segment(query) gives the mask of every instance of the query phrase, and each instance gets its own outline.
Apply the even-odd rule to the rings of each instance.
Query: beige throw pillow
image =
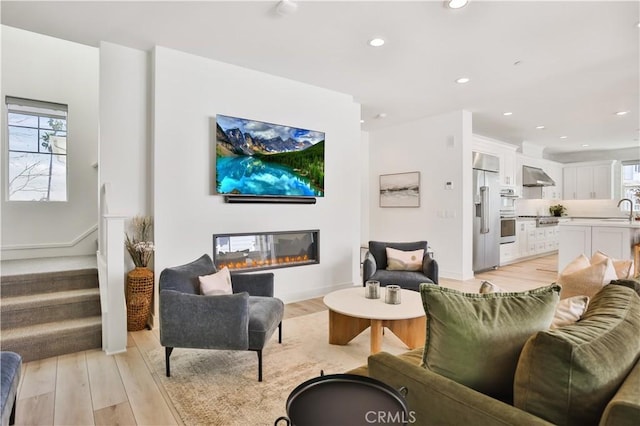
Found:
[[[421,249],[413,251],[404,251],[386,247],[387,263],[387,270],[412,271],[418,271],[422,269],[422,263],[424,255],[424,249]]]
[[[597,263],[606,259],[611,259],[618,279],[626,279],[633,278],[634,266],[633,260],[616,259],[612,258],[601,251],[597,251],[591,258],[591,264]]]
[[[568,298],[574,296],[585,295],[591,298],[604,286],[617,278],[612,260],[608,258],[585,268],[573,272],[567,273],[565,269],[558,278],[557,283],[562,286],[561,299]]]
[[[224,267],[219,271],[213,274],[204,276],[199,276],[200,288],[201,294],[206,295],[216,295],[231,294],[233,293],[232,288],[230,272],[228,268]]]
[[[583,254],[580,254],[577,258],[572,261],[563,269],[558,276],[558,278],[563,274],[570,274],[591,266],[592,262]]]

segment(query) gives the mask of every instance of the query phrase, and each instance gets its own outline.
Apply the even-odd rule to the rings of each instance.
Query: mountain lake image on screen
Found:
[[[324,197],[324,156],[325,134],[322,132],[217,114],[216,119],[216,157],[215,161],[216,181],[216,193],[223,194],[269,196]]]

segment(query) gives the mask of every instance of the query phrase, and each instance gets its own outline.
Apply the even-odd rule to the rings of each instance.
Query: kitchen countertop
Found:
[[[626,218],[573,218],[568,221],[561,221],[559,225],[564,226],[587,226],[610,227],[616,227],[629,228],[640,229],[640,221],[635,221],[631,222]]]

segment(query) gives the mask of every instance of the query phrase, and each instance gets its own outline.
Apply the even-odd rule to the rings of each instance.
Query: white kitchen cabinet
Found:
[[[595,222],[591,224],[585,221],[577,221],[560,224],[558,270],[562,271],[569,263],[582,254],[590,258],[595,252],[600,251],[616,259],[632,259],[631,247],[635,242],[640,240],[640,227],[631,224],[627,225],[607,226],[606,222]]]
[[[605,253],[611,257],[618,259],[631,259],[630,234],[631,228],[613,227],[593,227],[592,230],[591,242],[592,246],[591,249],[593,255],[597,250]]]
[[[577,167],[571,166],[565,166],[563,170],[563,199],[577,199]]]
[[[481,152],[498,157],[500,170],[499,173],[501,185],[513,187],[516,185],[516,154],[517,146],[481,136],[477,135],[473,135],[473,141],[472,146],[474,151]]]
[[[555,182],[555,186],[548,186],[542,188],[542,198],[546,200],[553,201],[562,200],[563,174],[563,166],[550,161],[545,163],[542,168],[551,178]]]
[[[575,199],[579,200],[596,199],[612,199],[613,195],[613,161],[595,163],[587,164],[582,163],[569,165],[564,166],[563,177],[563,195],[564,199]]]
[[[591,226],[568,226],[560,225],[559,247],[558,262],[558,272],[562,271],[571,261],[577,258],[580,254],[584,254],[589,258],[591,255]]]
[[[516,223],[516,241],[518,245],[518,257],[525,257],[529,256],[528,236],[531,229],[535,229],[535,222],[531,220],[523,220],[525,221],[518,220]]]
[[[503,244],[500,244],[500,264],[504,264],[510,262],[518,257],[518,247],[517,243],[507,243]]]
[[[589,166],[583,166],[581,167],[577,167],[576,172],[576,199],[582,200],[587,199],[593,199],[593,168]]]
[[[593,199],[613,199],[613,165],[600,165],[593,167]]]
[[[518,251],[517,258],[522,258],[536,255],[543,254],[557,250],[558,244],[558,239],[557,226],[541,227],[536,227],[536,220],[518,220],[516,226],[516,239]]]
[[[509,149],[504,149],[502,155],[501,172],[501,176],[503,185],[512,186],[516,186],[516,155],[515,151],[516,147],[514,147],[513,150]]]

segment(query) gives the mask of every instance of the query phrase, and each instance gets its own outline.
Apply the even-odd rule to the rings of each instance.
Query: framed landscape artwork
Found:
[[[420,207],[420,193],[419,189],[420,183],[420,172],[409,172],[404,173],[380,175],[380,207]]]

